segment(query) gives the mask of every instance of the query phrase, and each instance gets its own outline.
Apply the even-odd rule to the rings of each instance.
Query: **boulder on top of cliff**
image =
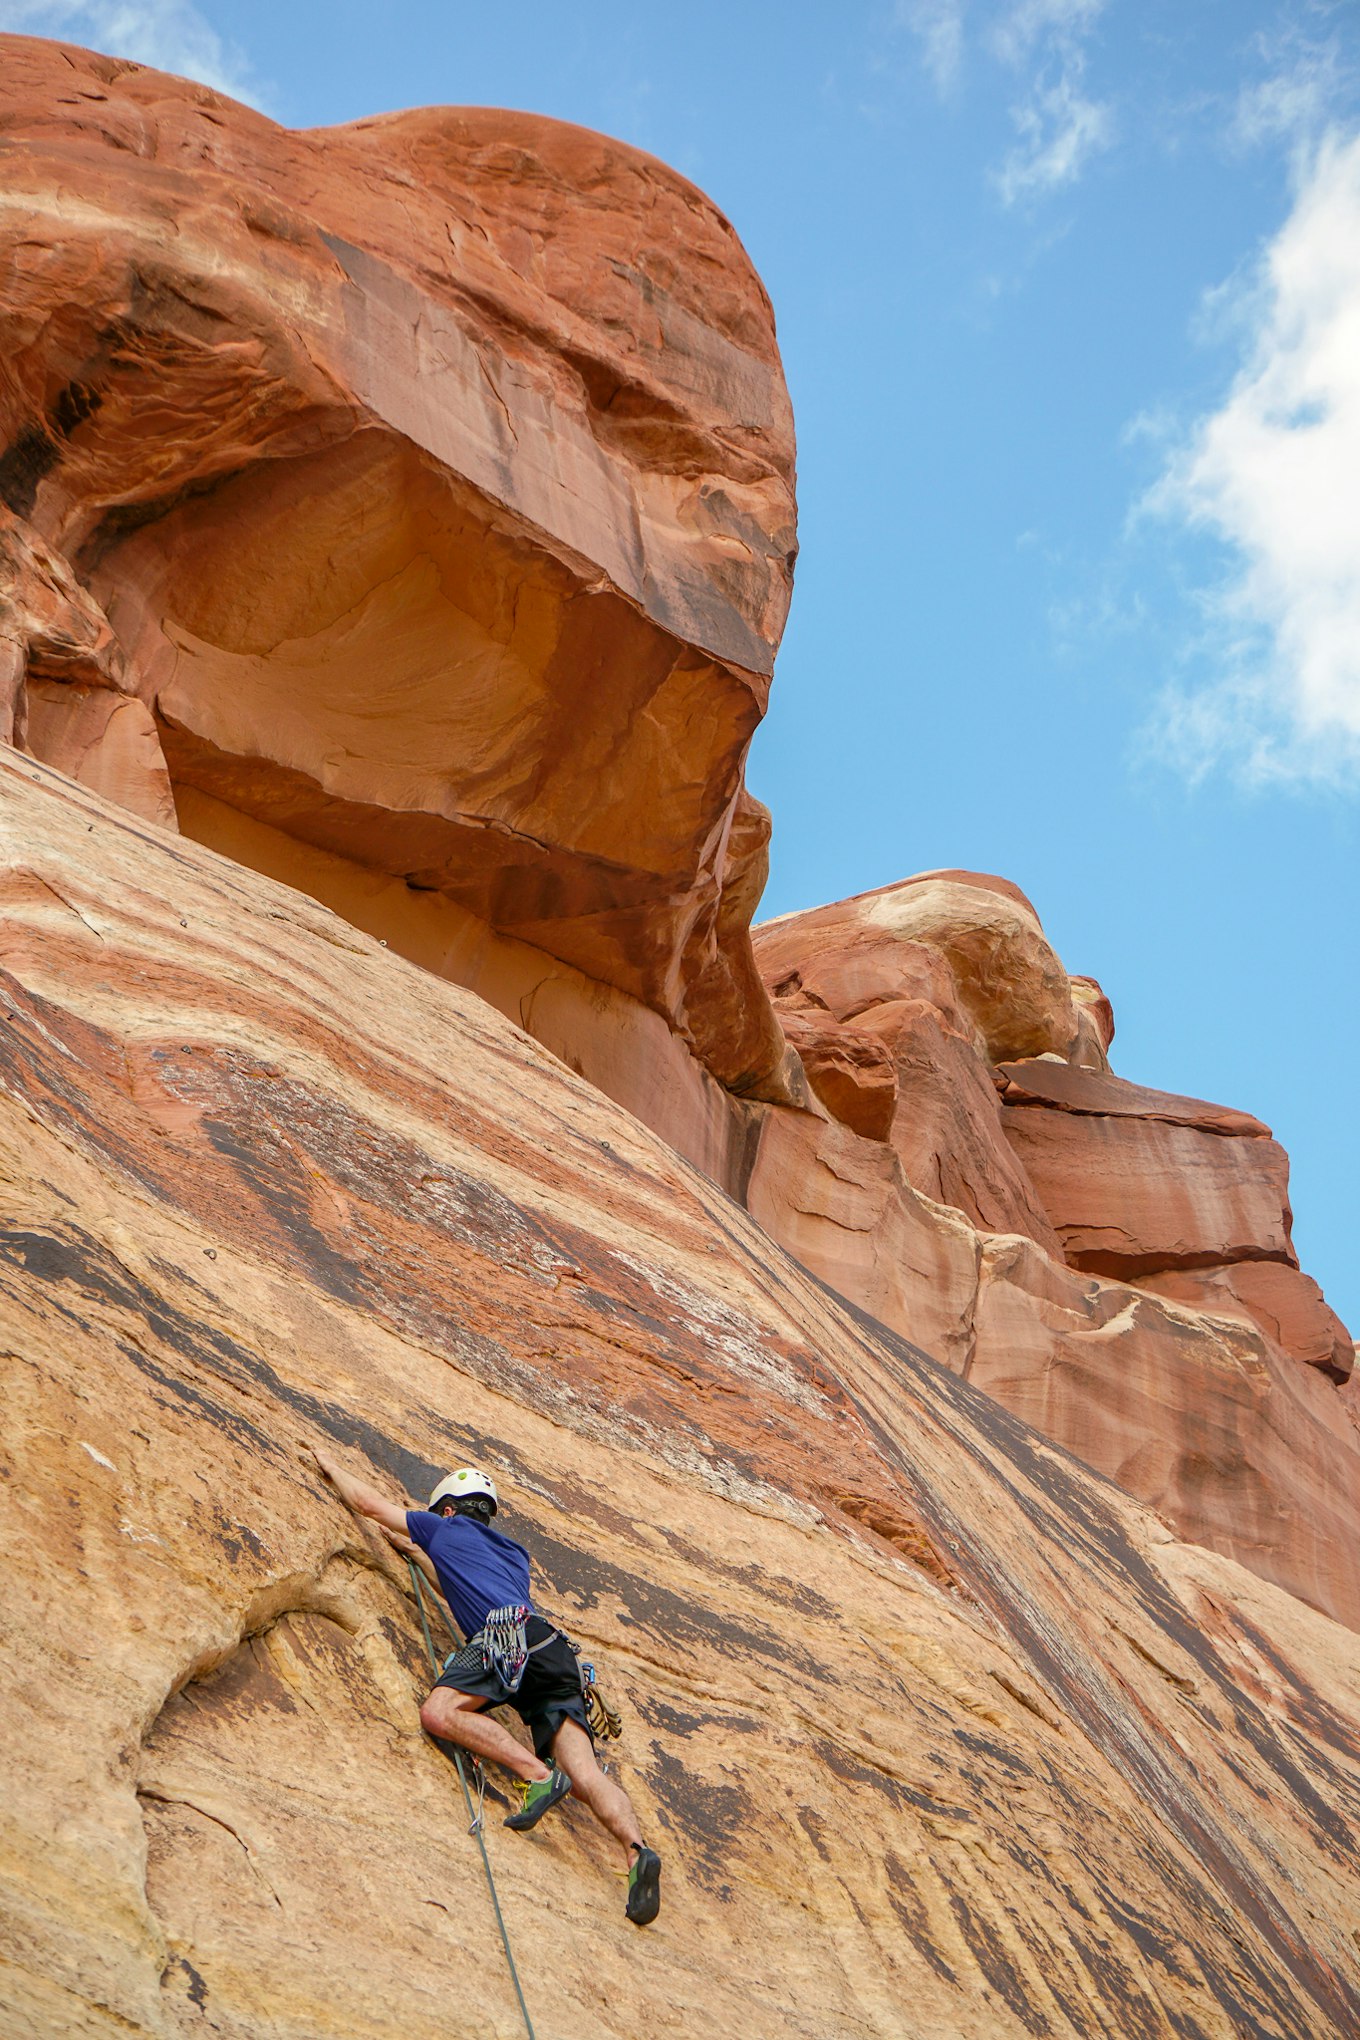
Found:
[[[472,916],[660,1012],[724,1085],[782,1096],[783,1046],[752,964],[745,924],[765,834],[741,778],[786,613],[795,545],[792,424],[768,300],[730,225],[692,185],[642,152],[547,118],[479,109],[406,112],[320,132],[291,132],[207,89],[52,43],[6,37],[0,84],[7,199],[0,223],[0,499],[39,536],[60,587],[79,589],[112,626],[131,690],[157,722],[182,827],[242,860],[291,869],[289,843]],[[116,790],[87,704],[57,692],[34,723],[33,748],[107,791]]]
[[[921,994],[920,974],[945,966],[952,997],[947,992],[941,1009],[955,1008],[992,1062],[1053,1052],[1065,1057],[1077,1041],[1078,1026],[1069,979],[1045,937],[1033,907],[1016,886],[977,873],[927,873],[838,903],[763,923],[755,935],[762,974],[773,985],[822,954],[830,952],[855,1004],[837,1017],[850,1018],[859,1005]]]
[[[820,1075],[836,1054],[886,1058],[894,1073],[894,1097],[881,1090],[874,1127],[892,1104],[885,1132],[910,1184],[922,1194],[961,1211],[972,1223],[991,1231],[1022,1231],[1056,1253],[1059,1244],[1046,1214],[1004,1136],[990,1062],[1005,1040],[1076,1044],[1079,1028],[1066,977],[1025,895],[1006,881],[974,873],[932,873],[828,907],[781,917],[752,931],[757,961],[789,1039],[802,1050],[811,1015],[819,1018],[820,1035],[807,1073],[830,1111],[859,1133],[873,1131],[855,1092],[828,1087]]]

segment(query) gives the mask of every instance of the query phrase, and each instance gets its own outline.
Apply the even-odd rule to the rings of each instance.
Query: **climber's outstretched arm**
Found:
[[[377,1522],[386,1530],[406,1533],[406,1509],[392,1503],[372,1488],[345,1472],[331,1456],[320,1448],[313,1447],[313,1454],[319,1467],[336,1488],[341,1497],[352,1510]]]

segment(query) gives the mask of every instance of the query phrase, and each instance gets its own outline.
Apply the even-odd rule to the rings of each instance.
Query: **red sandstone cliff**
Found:
[[[501,1472],[555,1600],[627,1700],[629,1782],[673,1861],[673,1900],[644,1953],[624,1946],[600,1851],[578,1822],[497,1854],[546,2031],[622,2033],[1328,2035],[1360,2026],[1355,1838],[1360,1819],[1360,1432],[1347,1415],[1353,1347],[1292,1253],[1284,1154],[1250,1115],[1129,1085],[1108,1068],[1114,1018],[1094,981],[1067,976],[1027,899],[1003,879],[944,871],[755,930],[768,822],[741,780],[783,621],[794,553],[791,425],[768,303],[728,223],[684,180],[636,152],[542,119],[445,109],[296,135],[197,87],[56,45],[4,38],[0,100],[0,686],[12,748],[0,756],[0,1127],[9,1197],[0,1250],[6,1353],[7,1723],[27,1761],[0,1821],[6,1948],[0,2003],[16,2034],[405,2034],[459,2002],[486,2031],[515,2030],[448,1777],[415,1728],[416,1635],[401,1579],[308,1473],[307,1443],[326,1438],[414,1493],[449,1459],[485,1455]]]
[[[750,1182],[749,1208],[811,1268],[1159,1510],[1184,1533],[1233,1556],[1353,1626],[1360,1626],[1360,1548],[1351,1531],[1360,1502],[1360,1439],[1339,1389],[1352,1375],[1355,1347],[1292,1250],[1285,1153],[1251,1115],[1130,1085],[1108,1070],[1114,1016],[1093,980],[1067,978],[1025,897],[1002,879],[949,871],[758,928],[756,957],[831,1123],[774,1113]]]

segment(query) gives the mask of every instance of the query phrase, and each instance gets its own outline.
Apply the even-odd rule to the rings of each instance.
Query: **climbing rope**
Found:
[[[475,1812],[466,1774],[461,1750],[454,1746],[453,1755],[470,1822],[469,1832],[475,1836],[480,1850],[488,1887],[507,1963],[529,2040],[535,2040],[534,2030],[525,1999],[497,1892],[495,1881],[482,1827],[482,1811],[485,1789],[485,1769],[478,1763],[479,1785],[478,1803]],[[408,1555],[407,1559],[432,1675],[438,1679],[440,1664],[434,1647],[418,1570],[414,1560]]]

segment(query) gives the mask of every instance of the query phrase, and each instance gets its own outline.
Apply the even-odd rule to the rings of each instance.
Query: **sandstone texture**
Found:
[[[0,1130],[8,1195],[0,1248],[4,1323],[6,1735],[21,1757],[0,1813],[5,1938],[0,2031],[44,2035],[398,2036],[447,2017],[497,2037],[520,2030],[454,1776],[417,1728],[421,1649],[403,1574],[336,1503],[305,1454],[326,1439],[373,1479],[417,1495],[447,1462],[484,1458],[540,1562],[545,1600],[586,1642],[626,1710],[622,1771],[667,1859],[667,1909],[639,1937],[596,1831],[570,1808],[524,1839],[490,1825],[492,1858],[538,2032],[881,2036],[1346,2034],[1360,2021],[1360,1668],[1354,1635],[1166,1526],[980,1392],[820,1286],[702,1174],[473,995],[431,978],[296,894],[134,819],[27,759],[0,765]]]
[[[442,108],[301,135],[185,82],[52,43],[0,37],[0,1335],[7,1794],[0,1806],[0,2036],[359,2040],[459,2025],[501,2040],[522,2030],[454,1775],[417,1726],[426,1669],[405,1574],[320,1481],[309,1448],[326,1442],[372,1481],[418,1499],[451,1463],[490,1464],[543,1587],[625,1708],[624,1776],[668,1865],[662,1921],[637,1935],[598,1830],[568,1807],[528,1839],[488,1831],[537,2032],[839,2040],[1350,2035],[1360,2030],[1360,1414],[1352,1342],[1293,1253],[1285,1152],[1250,1114],[1128,1083],[1110,1069],[1115,1013],[1096,979],[1068,975],[1027,896],[1001,876],[946,869],[755,928],[770,821],[742,780],[786,612],[795,547],[792,425],[768,302],[729,224],[697,190],[638,151],[539,117]]]
[[[1124,1278],[1213,1311],[1224,1308],[1262,1329],[1277,1350],[1320,1368],[1338,1382],[1347,1379],[1354,1366],[1352,1341],[1312,1280],[1299,1270],[1290,1235],[1287,1157],[1262,1123],[1242,1113],[1126,1083],[1112,1076],[1044,1062],[1002,1066],[1005,1131],[1061,1236],[1065,1258],[1072,1266]]]

